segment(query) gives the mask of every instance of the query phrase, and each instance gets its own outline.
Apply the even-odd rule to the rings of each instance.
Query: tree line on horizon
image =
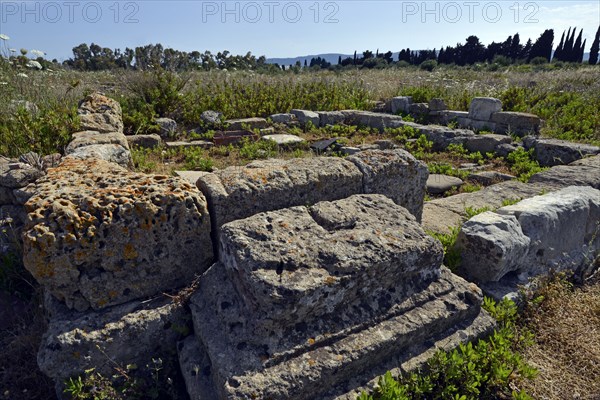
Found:
[[[303,67],[300,62],[288,67],[294,69],[308,68],[315,69],[337,69],[346,67],[363,68],[384,68],[391,65],[420,65],[453,64],[461,66],[479,63],[495,63],[506,65],[513,63],[540,63],[554,61],[582,63],[587,40],[582,41],[583,29],[576,36],[576,28],[570,29],[563,33],[559,45],[553,51],[554,29],[546,29],[534,43],[530,38],[523,44],[518,33],[510,36],[503,42],[493,42],[485,46],[476,35],[469,36],[463,44],[458,42],[456,46],[446,46],[439,49],[413,51],[409,48],[402,49],[395,60],[391,51],[383,53],[366,50],[359,55],[355,50],[353,57],[343,58],[339,56],[337,66],[321,57],[312,58],[309,62],[305,59]],[[209,51],[202,52],[197,51],[187,52],[166,48],[159,44],[151,44],[139,47],[113,50],[93,43],[89,46],[84,43],[72,48],[73,56],[62,64],[75,70],[90,71],[121,69],[147,70],[158,67],[174,71],[223,69],[234,70],[265,70],[286,69],[286,67],[268,63],[265,56],[256,57],[249,52],[245,55],[233,55],[227,50],[213,54]],[[600,45],[600,26],[590,49],[589,65],[598,64]]]

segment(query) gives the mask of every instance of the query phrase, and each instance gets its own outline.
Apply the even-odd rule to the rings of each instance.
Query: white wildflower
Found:
[[[27,77],[29,76],[24,73],[19,73],[18,72],[17,77],[25,78],[29,78]]]
[[[29,60],[27,64],[27,67],[32,68],[40,69],[41,70],[43,68],[41,64],[37,61],[33,60]]]
[[[0,82],[0,85],[6,85],[9,83],[7,82]]]
[[[30,54],[33,54],[34,56],[41,57],[45,56],[45,52],[38,50],[37,50],[33,49],[35,50],[30,50]]]
[[[12,48],[11,48],[8,50],[12,53],[16,53],[18,51],[16,49]]]
[[[10,39],[10,37],[4,34],[0,34],[0,40],[5,40],[5,41]]]

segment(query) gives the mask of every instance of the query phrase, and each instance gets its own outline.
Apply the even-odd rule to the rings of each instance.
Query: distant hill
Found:
[[[311,59],[319,57],[323,58],[329,62],[334,65],[338,63],[339,55],[343,59],[349,57],[353,57],[353,54],[327,53],[324,54],[320,54],[301,56],[290,58],[267,58],[266,62],[272,64],[287,65],[294,65],[298,60],[303,66],[306,59],[308,65]],[[586,62],[589,58],[589,52],[584,53],[583,61]],[[398,52],[393,52],[393,59],[395,62],[398,58]],[[358,57],[362,56],[362,53],[357,53]]]

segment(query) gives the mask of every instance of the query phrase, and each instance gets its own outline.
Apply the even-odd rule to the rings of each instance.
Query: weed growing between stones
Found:
[[[527,150],[523,148],[519,148],[507,156],[507,161],[509,162],[511,171],[515,174],[520,181],[527,182],[531,176],[546,169],[539,166],[539,163],[532,158],[533,149]]]
[[[517,324],[518,310],[514,302],[507,300],[497,303],[486,297],[483,306],[498,322],[498,327],[486,340],[480,340],[476,343],[461,344],[458,348],[449,352],[439,351],[428,361],[422,370],[404,374],[396,378],[389,372],[380,378],[376,389],[372,394],[362,393],[357,400],[452,399],[467,400],[505,398],[510,397],[521,400],[532,399],[526,392],[517,388],[522,380],[533,379],[537,373],[536,369],[527,363],[520,353],[534,342],[530,331]]]
[[[460,227],[456,226],[456,227],[451,228],[450,233],[445,234],[429,231],[427,233],[441,242],[444,252],[444,265],[454,272],[460,264],[461,258],[460,252],[455,246],[458,235],[460,231]]]

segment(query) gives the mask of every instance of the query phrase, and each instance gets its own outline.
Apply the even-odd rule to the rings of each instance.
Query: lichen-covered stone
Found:
[[[98,93],[92,93],[80,102],[78,110],[78,114],[82,130],[86,130],[95,131],[103,133],[116,132],[123,132],[122,110],[120,104],[116,101]]]
[[[174,303],[171,299],[163,297],[149,302],[134,301],[97,311],[83,313],[70,311],[62,304],[47,304],[51,315],[47,330],[43,337],[37,358],[40,369],[48,376],[59,382],[71,377],[83,374],[85,370],[93,368],[96,372],[109,376],[113,376],[115,364],[120,366],[135,365],[142,369],[155,358],[167,363],[176,357],[176,343],[190,328],[191,317],[186,305]],[[46,302],[56,303],[49,295]]]
[[[24,264],[33,276],[55,296],[72,308],[83,310],[90,307],[97,309],[187,285],[196,274],[202,273],[209,265],[213,257],[210,236],[210,221],[204,196],[191,185],[181,179],[135,173],[130,172],[113,164],[94,159],[81,161],[67,159],[57,168],[49,170],[47,176],[38,182],[36,194],[25,204],[30,217],[24,235]]]
[[[417,160],[409,153],[401,149],[392,150],[373,150],[361,152],[346,158],[350,162],[354,163],[363,174],[363,193],[370,194],[382,194],[392,199],[395,203],[404,207],[420,221],[422,213],[426,182],[429,174],[426,165],[422,162]]]
[[[64,151],[66,155],[73,153],[76,149],[92,145],[112,144],[116,144],[128,150],[129,146],[126,136],[123,133],[119,132],[102,133],[93,131],[85,131],[81,132],[73,133],[73,138]]]
[[[66,156],[65,159],[73,159],[84,160],[93,158],[113,163],[126,168],[134,166],[133,165],[132,157],[129,149],[118,144],[94,144],[86,146],[80,147],[75,149]]]

